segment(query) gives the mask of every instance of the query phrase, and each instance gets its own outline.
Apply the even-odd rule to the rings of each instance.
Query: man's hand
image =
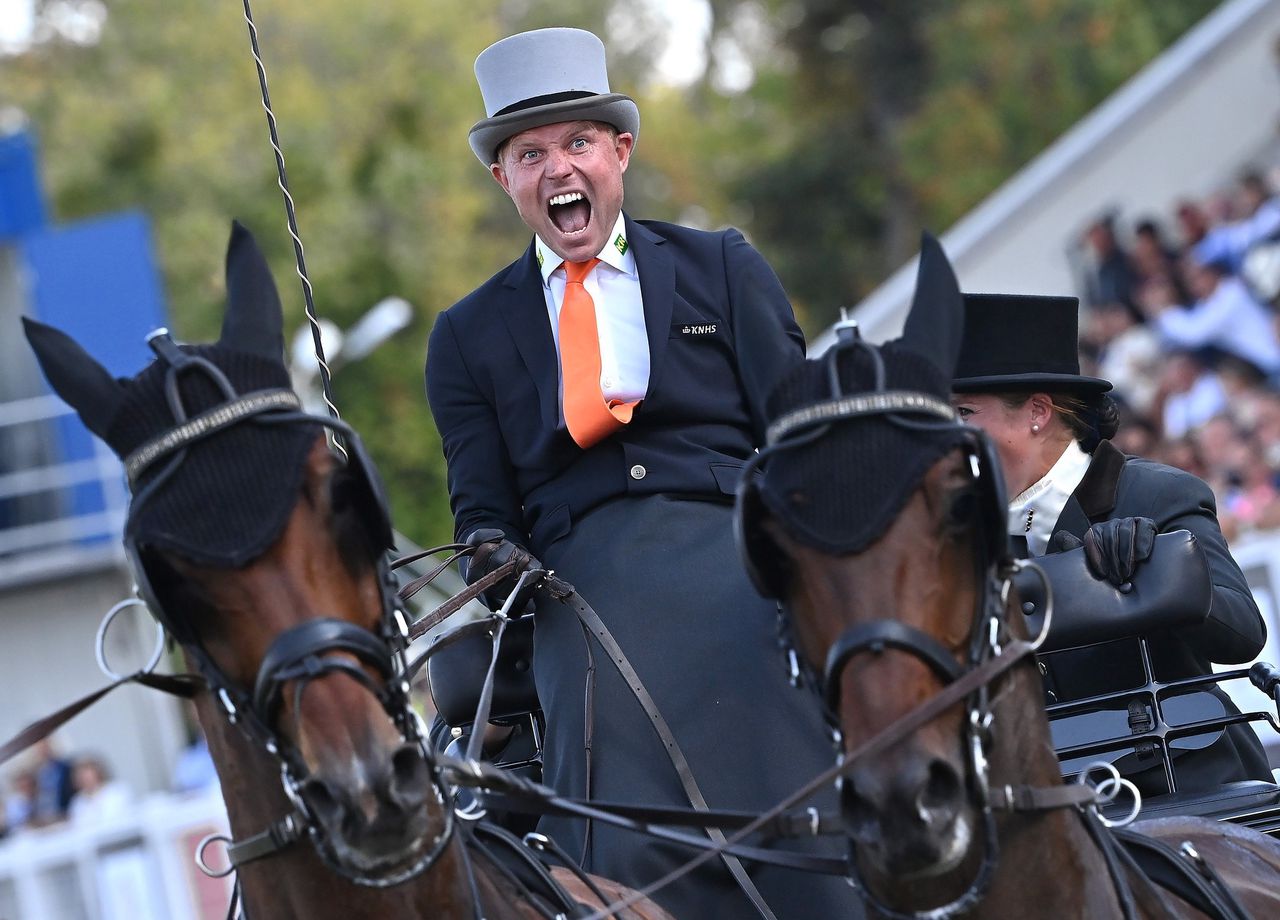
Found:
[[[472,584],[508,561],[514,561],[515,565],[511,573],[485,592],[484,597],[489,607],[495,610],[499,608],[516,585],[520,576],[525,570],[543,568],[539,560],[522,547],[507,539],[503,531],[495,528],[482,528],[473,532],[467,539],[467,544],[478,547],[471,557],[464,576],[467,583]]]
[[[1157,529],[1155,521],[1144,517],[1127,517],[1095,523],[1085,534],[1083,542],[1088,569],[1096,579],[1105,580],[1118,587],[1131,581],[1139,565],[1149,559],[1153,550]]]

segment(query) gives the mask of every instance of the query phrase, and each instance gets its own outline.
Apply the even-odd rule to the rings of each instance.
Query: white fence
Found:
[[[218,920],[225,918],[231,890],[229,879],[210,879],[197,869],[192,859],[196,843],[207,834],[225,832],[227,818],[216,790],[195,797],[156,794],[143,799],[126,817],[89,825],[64,824],[44,829],[21,831],[0,842],[0,919],[5,920]]]

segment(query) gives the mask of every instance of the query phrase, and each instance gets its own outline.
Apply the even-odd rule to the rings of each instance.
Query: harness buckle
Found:
[[[410,635],[410,629],[403,608],[396,606],[392,612],[392,619],[398,633],[402,640],[407,643]]]
[[[225,687],[219,687],[217,693],[217,697],[227,715],[229,723],[233,725],[237,724],[239,716],[237,708],[231,698]]]
[[[281,778],[282,786],[286,796],[299,814],[310,824],[312,820],[311,814],[304,800],[297,780],[294,778],[287,762],[281,762]]]
[[[787,655],[789,670],[789,682],[792,688],[799,688],[801,681],[801,669],[797,653],[794,647],[787,647]]]

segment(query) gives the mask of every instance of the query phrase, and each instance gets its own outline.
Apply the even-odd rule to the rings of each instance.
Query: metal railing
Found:
[[[193,857],[196,842],[208,833],[225,833],[227,822],[221,799],[213,788],[206,794],[180,796],[164,793],[151,794],[114,819],[82,824],[65,823],[42,829],[18,832],[0,841],[0,916],[12,920],[147,920],[223,920],[230,895],[230,879],[209,879],[197,871]]]
[[[59,421],[73,416],[75,412],[56,396],[41,396],[0,403],[0,446],[7,469],[0,473],[0,556],[23,554],[35,550],[77,544],[103,539],[117,540],[121,534],[129,499],[120,462],[101,441],[93,437],[90,457],[66,461],[45,459],[56,457],[63,445],[58,430]],[[83,509],[77,509],[77,490],[87,488]],[[14,449],[16,443],[33,449]]]

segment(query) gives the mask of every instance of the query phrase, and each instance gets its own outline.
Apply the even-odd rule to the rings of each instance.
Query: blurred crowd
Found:
[[[69,823],[76,825],[90,825],[113,821],[127,816],[137,800],[136,792],[115,777],[105,759],[92,754],[64,756],[49,739],[34,744],[0,786],[0,838],[31,830]],[[179,793],[198,793],[216,786],[217,778],[203,734],[196,733],[192,741],[180,754],[175,765],[171,782],[172,791]]]
[[[11,776],[3,795],[3,814],[0,818],[0,834],[6,835],[33,828],[46,827],[64,822],[91,823],[110,819],[127,813],[132,797],[130,789],[112,777],[109,769],[101,758],[91,755],[70,758],[62,756],[47,739],[33,747],[27,763]]]
[[[1084,308],[1081,319],[1082,356],[1088,372],[1113,381],[1123,420],[1116,442],[1122,450],[1182,468],[1207,481],[1216,493],[1222,527],[1229,539],[1254,529],[1280,528],[1280,200],[1280,170],[1247,172],[1230,188],[1203,201],[1183,200],[1172,215],[1144,217],[1130,224],[1111,214],[1088,226],[1083,241]]]

